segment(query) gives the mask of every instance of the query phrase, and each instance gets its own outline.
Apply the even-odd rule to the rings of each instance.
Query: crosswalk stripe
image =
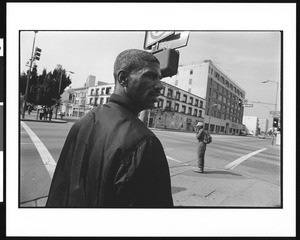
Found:
[[[232,169],[234,168],[244,161],[253,156],[261,152],[266,150],[268,148],[264,148],[259,150],[258,150],[243,156],[239,158],[225,166],[225,169]]]
[[[42,142],[38,137],[30,128],[27,124],[22,121],[21,120],[21,124],[23,127],[27,132],[37,149],[46,168],[48,172],[51,179],[52,179],[56,167],[56,163],[52,156],[48,150]]]

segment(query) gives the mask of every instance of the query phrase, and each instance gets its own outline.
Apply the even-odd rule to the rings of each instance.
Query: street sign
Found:
[[[144,43],[144,49],[151,49],[151,46],[160,41],[175,33],[175,31],[146,31]]]
[[[275,117],[279,117],[280,115],[280,111],[270,111],[270,114]]]
[[[189,36],[189,32],[180,32],[171,36],[166,39],[163,39],[166,41],[161,41],[159,44],[159,49],[165,48],[169,48],[174,49],[186,46],[188,42]]]
[[[253,104],[243,104],[244,107],[253,107]]]

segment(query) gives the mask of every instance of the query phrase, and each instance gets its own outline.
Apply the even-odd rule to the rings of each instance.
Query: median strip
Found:
[[[52,156],[48,150],[42,142],[38,137],[30,128],[27,124],[22,121],[21,120],[21,124],[26,131],[30,137],[35,146],[38,151],[45,166],[48,172],[51,179],[52,179],[56,167],[56,163]]]
[[[244,161],[253,156],[261,152],[266,150],[268,148],[265,148],[258,150],[254,152],[250,153],[239,158],[225,166],[225,169],[230,170],[234,168]]]

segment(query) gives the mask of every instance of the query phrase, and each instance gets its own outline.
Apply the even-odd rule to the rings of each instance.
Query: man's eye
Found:
[[[148,77],[154,80],[158,78],[158,76],[156,74],[150,73],[149,72]]]

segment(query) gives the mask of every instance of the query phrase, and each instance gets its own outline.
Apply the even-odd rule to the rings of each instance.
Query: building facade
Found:
[[[98,82],[99,85],[91,87],[88,88],[87,99],[87,105],[91,108],[95,106],[102,105],[109,102],[109,98],[112,93],[113,93],[115,86],[115,84],[110,84],[102,82]]]
[[[177,75],[172,77],[163,79],[163,81],[202,98],[206,100],[204,109],[206,109],[204,116],[205,129],[215,133],[234,134],[238,134],[243,128],[243,115],[244,109],[243,104],[245,97],[245,91],[213,64],[212,60],[206,60],[202,62],[188,65],[179,65]]]
[[[258,128],[259,128],[258,130],[259,134],[262,133],[267,133],[268,131],[269,126],[268,125],[269,121],[270,120],[266,119],[259,118],[258,121]]]
[[[196,125],[199,121],[204,122],[204,112],[205,100],[193,94],[171,85],[167,83],[162,81],[163,87],[159,100],[155,108],[151,110],[148,119],[148,126],[150,127],[166,129],[171,129],[185,131],[194,131]]]

